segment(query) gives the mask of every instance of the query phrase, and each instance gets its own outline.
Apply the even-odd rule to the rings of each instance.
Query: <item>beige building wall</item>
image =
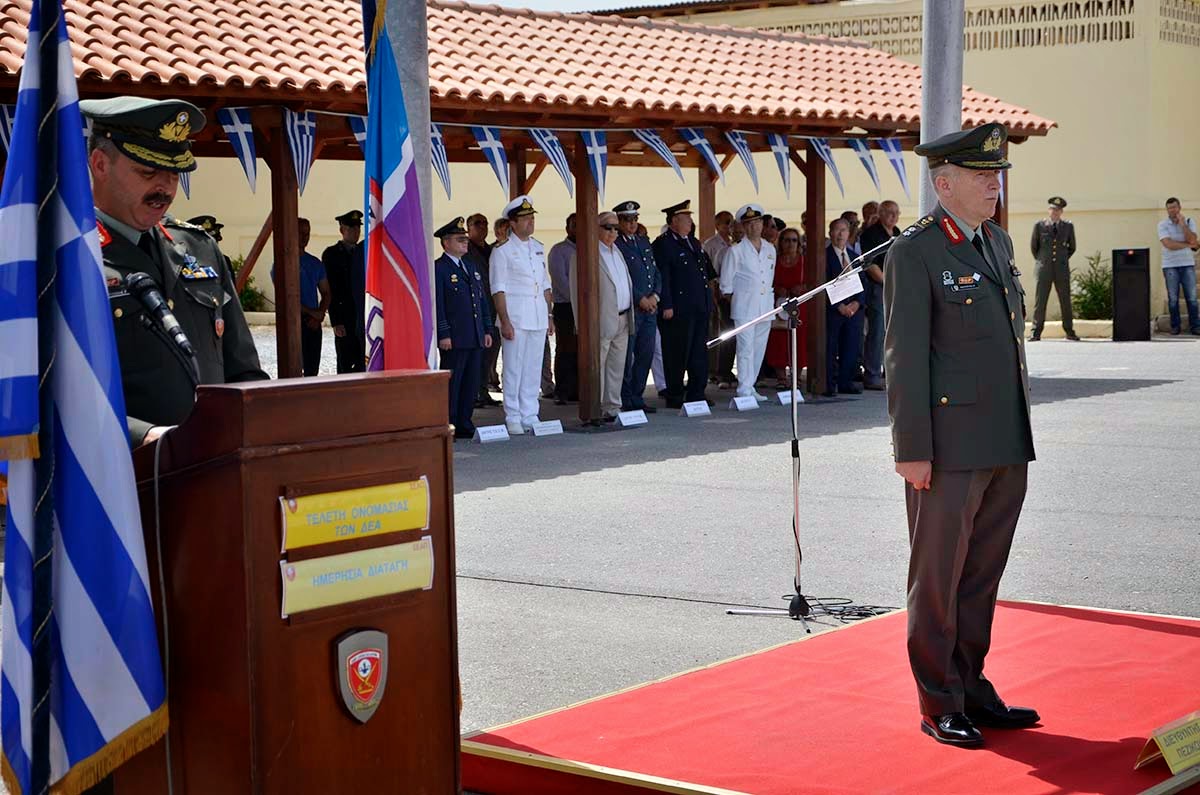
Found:
[[[1070,201],[1066,216],[1076,224],[1079,251],[1072,265],[1085,267],[1084,255],[1099,251],[1107,261],[1113,248],[1144,247],[1151,249],[1153,312],[1166,311],[1156,227],[1167,195],[1178,195],[1189,215],[1200,215],[1200,156],[1194,143],[1200,118],[1200,0],[1103,0],[1009,3],[967,0],[965,83],[1058,122],[1058,128],[1010,149],[1010,226],[1028,289],[1032,287],[1032,262],[1027,243],[1033,223],[1045,214],[1045,198],[1058,193]],[[911,62],[920,63],[920,0],[853,0],[841,2],[694,15],[690,21],[864,39]],[[269,169],[259,160],[259,193],[252,195],[235,160],[204,160],[193,178],[193,199],[179,201],[173,211],[183,218],[209,211],[225,222],[225,248],[232,257],[248,251],[269,208]],[[314,167],[299,210],[313,221],[313,254],[336,240],[334,216],[361,202],[361,163],[319,162]],[[846,196],[827,178],[827,209],[831,216],[886,197],[901,202],[903,225],[916,219],[917,158],[905,155],[913,197],[907,200],[885,156],[875,153],[882,189],[877,191],[852,152],[835,151]],[[784,191],[773,157],[759,154],[757,194],[741,162],[734,160],[717,192],[717,208],[733,210],[751,200],[796,225],[804,204],[804,176],[793,167],[790,198]],[[643,221],[654,234],[662,223],[657,209],[697,195],[696,170],[685,170],[686,183],[664,168],[610,168],[603,208],[631,198],[643,204]],[[452,165],[452,200],[434,176],[434,224],[477,211],[493,220],[507,199],[487,165]],[[549,245],[562,237],[562,221],[575,205],[556,173],[547,168],[530,193],[539,212],[537,237]],[[269,247],[258,270],[257,284],[269,293]],[[1058,317],[1057,301],[1051,297],[1048,316]]]

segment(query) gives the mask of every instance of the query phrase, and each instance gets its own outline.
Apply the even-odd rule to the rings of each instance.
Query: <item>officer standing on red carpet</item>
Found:
[[[1034,459],[1024,345],[1023,289],[1018,281],[1011,238],[992,220],[1000,192],[999,172],[1010,167],[1004,155],[1005,129],[997,124],[989,124],[916,146],[916,154],[927,158],[939,202],[933,211],[901,234],[889,251],[885,267],[885,362],[896,471],[905,481],[911,555],[908,579],[908,655],[918,690],[922,731],[943,743],[966,746],[983,743],[979,727],[1022,728],[1039,722],[1036,710],[1006,705],[984,674],[998,590],[1026,492],[1028,462]]]

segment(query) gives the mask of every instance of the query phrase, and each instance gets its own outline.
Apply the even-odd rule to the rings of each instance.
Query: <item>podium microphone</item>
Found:
[[[133,296],[137,298],[162,331],[164,331],[177,350],[184,355],[189,366],[189,373],[198,381],[198,370],[195,351],[188,338],[170,309],[153,279],[145,272],[132,272],[125,277],[125,286]]]

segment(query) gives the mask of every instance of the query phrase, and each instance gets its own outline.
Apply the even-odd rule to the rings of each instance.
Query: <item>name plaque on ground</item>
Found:
[[[648,419],[643,409],[621,411],[618,415],[618,423],[623,427],[631,427],[648,424]]]
[[[757,399],[752,395],[748,396],[737,396],[731,399],[729,404],[729,408],[739,411],[757,410],[759,407]]]
[[[283,530],[281,552],[309,546],[405,530],[429,529],[430,495],[427,477],[423,476],[419,480],[290,498],[280,497]]]
[[[429,590],[433,587],[434,563],[432,537],[425,536],[417,541],[301,561],[280,561],[282,584],[281,617],[310,610],[408,591]]]
[[[710,408],[706,400],[699,400],[684,403],[680,411],[680,415],[690,418],[694,417],[711,416]]]
[[[1187,769],[1200,765],[1200,711],[1196,711],[1160,727],[1154,730],[1137,758],[1134,769],[1139,769],[1159,758],[1164,759],[1173,775],[1177,775]]]
[[[500,425],[484,426],[477,426],[473,439],[479,443],[487,443],[503,441],[509,441],[510,436],[505,425],[501,424]]]
[[[789,390],[786,390],[777,392],[777,395],[780,405],[791,405],[794,397],[796,404],[805,403],[803,395],[800,390],[791,391]]]
[[[534,437],[540,437],[563,434],[563,426],[561,420],[552,420],[535,422],[532,427]]]

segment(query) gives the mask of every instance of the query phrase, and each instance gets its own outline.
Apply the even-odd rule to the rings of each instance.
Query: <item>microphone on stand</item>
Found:
[[[144,272],[132,272],[125,277],[125,285],[132,296],[136,297],[178,351],[184,355],[190,367],[190,373],[198,382],[199,376],[195,350],[152,278]]]

